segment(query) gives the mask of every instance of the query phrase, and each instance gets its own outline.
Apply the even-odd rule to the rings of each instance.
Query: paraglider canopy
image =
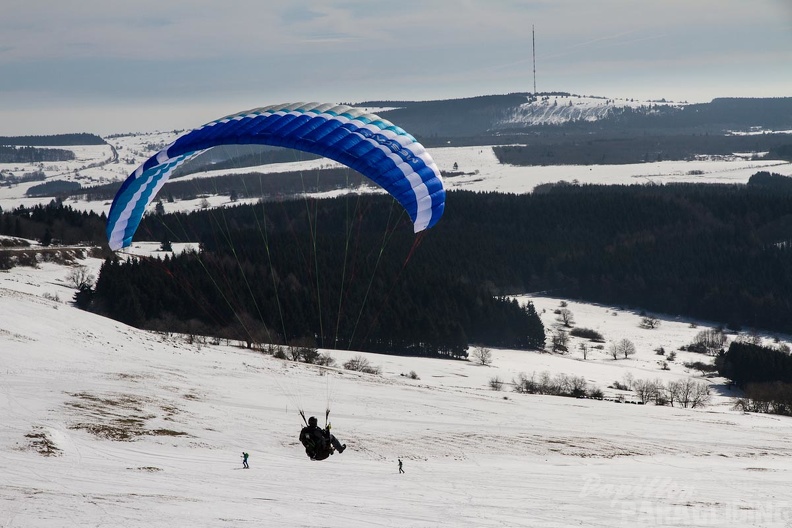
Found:
[[[362,109],[326,103],[294,103],[276,105],[245,111],[216,120],[185,134],[142,164],[125,181],[115,197],[108,216],[107,233],[110,248],[116,250],[129,246],[145,210],[177,167],[200,152],[219,145],[239,145],[254,144],[286,147],[321,155],[344,164],[366,176],[394,197],[404,208],[410,217],[416,233],[433,226],[442,216],[445,204],[445,190],[439,170],[422,145],[412,136],[394,124]]]

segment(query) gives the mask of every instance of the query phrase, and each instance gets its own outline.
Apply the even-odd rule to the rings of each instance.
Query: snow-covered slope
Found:
[[[792,458],[788,443],[792,421],[779,417],[741,414],[730,409],[728,397],[717,385],[714,406],[702,409],[683,409],[491,391],[487,385],[495,375],[509,382],[517,373],[545,372],[581,375],[604,390],[611,381],[664,376],[671,380],[689,376],[678,358],[669,371],[661,371],[652,348],[661,345],[673,350],[697,332],[688,321],[664,320],[656,330],[639,329],[637,314],[608,307],[569,303],[578,325],[599,330],[609,340],[625,337],[634,340],[639,352],[630,359],[615,361],[600,353],[584,361],[576,351],[564,356],[494,349],[492,366],[445,360],[365,355],[383,374],[374,376],[291,363],[233,346],[187,343],[184,338],[143,332],[77,309],[69,305],[68,267],[43,263],[38,269],[18,268],[0,274],[0,525],[10,527],[108,526],[128,527],[307,526],[337,527],[534,526],[787,526],[792,517],[788,495]],[[329,400],[334,431],[349,449],[322,462],[310,462],[295,439],[300,427],[297,407],[320,416]],[[548,328],[554,326],[559,299],[534,298]],[[251,452],[250,470],[241,470],[241,451]],[[339,364],[358,353],[331,351]],[[397,474],[397,456],[404,460],[405,475]],[[82,261],[95,270],[99,261]],[[420,379],[405,376],[413,370]]]
[[[788,418],[743,414],[731,409],[734,396],[721,379],[703,379],[683,363],[708,358],[681,351],[672,362],[654,352],[659,346],[671,352],[688,343],[709,324],[664,317],[656,330],[639,329],[640,315],[620,308],[568,302],[577,325],[603,333],[607,343],[627,338],[636,344],[637,354],[617,361],[594,347],[584,361],[575,337],[565,355],[492,349],[493,364],[362,354],[383,372],[377,377],[292,363],[234,346],[215,345],[140,331],[71,307],[70,267],[42,262],[37,269],[19,268],[0,273],[0,527],[114,526],[122,527],[317,526],[327,527],[552,526],[792,526],[788,484],[792,475],[791,422]],[[753,161],[750,153],[716,160],[613,166],[512,167],[500,165],[489,147],[450,147],[431,150],[440,169],[464,173],[446,180],[448,188],[523,193],[542,183],[577,180],[584,183],[744,182],[759,169],[790,174],[789,163]],[[713,403],[704,409],[681,409],[513,393],[510,382],[519,376],[544,373],[584,377],[589,386],[601,388],[608,399],[636,400],[630,392],[613,387],[638,379],[669,381],[692,378],[712,385]],[[41,170],[49,180],[61,179],[89,184],[123,180],[141,162],[179,135],[174,131],[108,137],[109,146],[72,148],[79,158],[71,163],[1,165],[4,174],[22,175]],[[595,119],[618,107],[645,103],[562,97],[527,103],[511,118],[513,123]],[[297,408],[319,416],[330,402],[334,431],[350,449],[320,464],[307,460],[296,438],[300,425]],[[0,188],[0,208],[50,201],[23,197],[32,183]],[[524,297],[534,302],[549,330],[556,328],[561,298]],[[322,160],[257,168],[264,171],[306,170],[329,162]],[[107,213],[109,203],[69,200],[71,206]],[[329,351],[339,365],[360,353],[352,351]],[[197,200],[165,205],[167,210],[196,208]],[[251,470],[241,470],[241,451],[251,452]],[[495,376],[507,382],[503,392],[488,387]],[[767,336],[765,342],[791,343],[789,336]],[[158,244],[137,244],[133,251],[149,251]],[[405,475],[397,474],[396,458],[404,460]],[[223,205],[228,197],[210,197],[211,205]],[[99,260],[80,261],[96,272]]]
[[[601,184],[663,183],[682,182],[721,183],[745,183],[755,173],[761,170],[792,174],[789,162],[753,159],[754,153],[736,153],[732,156],[691,161],[674,161],[619,165],[560,165],[519,167],[500,164],[490,147],[448,147],[434,148],[429,152],[441,170],[459,174],[444,181],[449,189],[519,193],[530,193],[537,185],[562,181]],[[77,181],[86,186],[123,180],[142,162],[178,136],[178,132],[158,132],[147,134],[132,134],[107,138],[119,156],[114,162],[110,146],[63,147],[73,149],[77,155],[77,161],[46,164],[0,164],[0,169],[17,176],[40,170],[45,173],[48,181]],[[202,172],[188,177],[198,178],[253,171],[263,173],[304,171],[339,166],[326,158],[309,161],[282,163],[228,170]],[[52,197],[29,198],[24,195],[27,190],[39,181],[9,186],[0,186],[0,207],[8,211],[21,205],[30,206],[51,201]],[[108,213],[110,201],[86,201],[77,197],[68,200],[67,204],[77,209]],[[200,199],[166,204],[166,212],[193,210],[199,206]],[[230,204],[228,196],[211,196],[206,199],[212,207]],[[365,192],[378,192],[373,187]],[[324,195],[339,194],[335,191]]]
[[[497,123],[496,129],[518,127],[544,125],[556,125],[574,121],[597,121],[608,117],[626,108],[641,109],[649,114],[657,105],[679,107],[678,103],[643,101],[631,99],[612,99],[601,97],[569,95],[546,95],[539,97],[528,97],[527,101]]]
[[[434,148],[429,151],[440,169],[456,176],[446,179],[446,186],[451,189],[521,193],[531,192],[537,185],[561,181],[606,184],[693,182],[710,183],[745,183],[756,171],[767,170],[788,174],[792,172],[789,162],[756,159],[757,152],[734,153],[730,156],[703,158],[694,161],[660,162],[625,165],[573,166],[560,165],[517,167],[500,164],[490,147],[455,147],[450,143],[446,148]],[[27,206],[49,202],[53,197],[27,197],[25,192],[42,181],[12,184],[7,182],[43,173],[47,182],[61,181],[76,182],[88,186],[122,181],[144,161],[177,138],[183,131],[176,130],[121,134],[105,138],[108,145],[60,147],[75,152],[76,160],[68,162],[0,164],[0,207],[6,210],[22,205]],[[685,104],[663,101],[647,101],[564,94],[525,97],[525,102],[501,120],[497,126],[505,128],[530,125],[555,124],[579,120],[596,120],[628,108],[650,113],[660,106],[681,106]],[[298,172],[340,166],[335,162],[325,159],[271,164],[257,167],[241,167],[237,170],[203,171],[187,178],[200,178],[237,173]],[[86,201],[77,196],[67,202],[74,208],[107,213],[110,201]],[[167,204],[167,212],[197,209],[203,198]],[[209,205],[215,207],[229,204],[228,196],[208,196]],[[333,191],[319,196],[333,196],[345,191]],[[379,192],[373,186],[362,192]]]

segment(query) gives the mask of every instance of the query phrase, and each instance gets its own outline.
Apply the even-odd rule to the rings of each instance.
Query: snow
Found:
[[[788,486],[792,476],[791,421],[786,417],[746,414],[733,410],[734,396],[721,378],[702,378],[683,363],[711,358],[677,350],[714,322],[684,320],[671,314],[655,314],[662,323],[653,331],[640,328],[641,315],[629,309],[566,301],[578,327],[594,329],[606,336],[603,350],[592,349],[585,361],[573,337],[567,355],[494,349],[491,367],[468,362],[329,351],[339,365],[360,354],[383,371],[379,376],[293,363],[235,346],[189,343],[186,338],[141,331],[70,306],[74,289],[66,279],[71,267],[42,261],[38,268],[16,268],[0,274],[0,525],[26,527],[97,526],[202,526],[479,527],[792,526]],[[439,168],[450,172],[455,162],[465,175],[445,179],[449,189],[527,193],[540,184],[560,181],[613,184],[678,182],[743,183],[759,169],[791,174],[789,163],[752,160],[746,155],[722,159],[612,166],[511,167],[499,165],[490,147],[449,147],[430,150]],[[686,409],[514,393],[508,385],[520,374],[581,375],[609,399],[636,400],[632,393],[608,387],[634,379],[670,381],[690,378],[711,384],[714,399],[705,409]],[[112,154],[108,146],[74,148],[77,162],[0,167],[17,175],[40,169],[51,179],[82,177],[94,182],[120,181],[148,156],[177,137],[176,131],[108,137],[118,153],[119,161],[103,164]],[[300,426],[297,408],[320,416],[329,400],[334,432],[349,449],[323,462],[310,462],[296,439]],[[559,328],[555,313],[563,299],[535,295],[517,297],[534,303],[548,330]],[[28,184],[0,188],[0,206],[6,209],[50,200],[23,198]],[[603,351],[620,338],[633,340],[638,352],[628,359],[614,360]],[[261,167],[260,171],[306,170],[328,160]],[[129,253],[161,256],[158,243],[135,243]],[[69,201],[73,207],[106,212],[110,203]],[[762,335],[764,343],[792,343],[790,336]],[[508,384],[502,392],[490,390],[489,381],[497,376]],[[250,452],[250,470],[241,470],[241,451]],[[677,359],[669,362],[654,350],[677,351]],[[165,208],[196,208],[199,201],[184,201]],[[80,260],[96,274],[101,261]],[[209,197],[212,207],[226,203],[227,197]],[[404,460],[405,475],[397,474],[397,456]],[[176,252],[192,247],[174,244]]]
[[[747,135],[745,136],[754,135],[777,134],[792,134],[792,130],[768,130],[761,127],[750,127],[750,129],[746,131],[729,131],[728,134],[731,135]]]
[[[792,422],[787,418],[736,412],[720,379],[695,378],[713,384],[716,395],[711,406],[697,410],[491,391],[487,382],[496,375],[508,382],[519,373],[544,372],[581,375],[613,396],[618,392],[605,385],[624,379],[680,379],[696,375],[681,364],[689,358],[681,351],[667,372],[660,369],[654,349],[659,345],[673,351],[709,325],[661,315],[661,325],[652,331],[639,328],[640,314],[614,307],[567,302],[578,326],[599,330],[608,341],[630,338],[639,351],[629,359],[615,360],[594,350],[586,361],[573,345],[567,355],[493,349],[493,364],[487,367],[468,362],[329,351],[339,364],[359,354],[383,371],[379,376],[298,364],[235,346],[189,343],[185,338],[141,331],[70,306],[73,290],[66,281],[70,267],[44,262],[37,268],[15,268],[0,277],[0,525],[23,527],[98,526],[341,526],[345,527],[524,526],[789,526],[792,516],[788,493],[792,459],[788,443]],[[297,408],[320,416],[329,401],[334,432],[349,449],[321,463],[308,460],[297,440],[300,424]],[[531,296],[548,329],[555,328],[560,299]],[[241,451],[250,452],[250,470],[241,469]],[[88,258],[80,262],[95,272],[101,261]],[[403,459],[405,475],[398,475],[396,457]],[[111,435],[132,434],[129,439],[113,440]],[[421,379],[405,376],[413,370]]]
[[[440,170],[451,171],[455,163],[464,175],[444,179],[447,188],[485,192],[491,191],[521,194],[531,192],[537,185],[562,181],[592,184],[612,185],[686,183],[746,183],[755,172],[766,170],[788,174],[792,173],[790,162],[767,160],[753,160],[737,155],[728,159],[712,159],[688,161],[672,161],[617,165],[555,165],[522,167],[499,164],[492,149],[488,147],[432,148],[431,153]]]
[[[446,188],[453,190],[490,191],[513,193],[530,193],[537,185],[564,181],[585,184],[657,184],[687,182],[714,183],[746,183],[754,173],[764,170],[792,175],[792,166],[789,162],[772,160],[753,160],[754,153],[736,153],[728,157],[710,157],[689,161],[672,161],[619,165],[560,165],[520,167],[500,164],[491,147],[450,147],[432,148],[429,152],[441,171],[465,173],[445,179]],[[107,138],[118,154],[118,160],[114,160],[109,145],[74,147],[62,147],[75,151],[76,161],[44,164],[0,164],[0,171],[18,176],[42,170],[48,181],[62,180],[79,182],[85,186],[121,181],[158,150],[172,142],[181,132],[175,131],[120,135]],[[228,174],[258,172],[263,174],[306,171],[341,166],[331,160],[317,159],[219,171],[206,171],[185,177],[189,179],[218,176]],[[0,207],[6,210],[23,205],[28,207],[49,202],[52,197],[36,198],[24,197],[27,189],[42,182],[31,182],[10,186],[0,186]],[[106,201],[87,201],[74,197],[66,202],[74,209],[107,213],[111,204]],[[203,198],[165,204],[168,212],[192,210],[200,206]],[[227,196],[207,196],[209,207],[231,205]],[[343,190],[315,194],[319,197],[338,196]],[[376,187],[369,187],[354,192],[380,192]],[[256,201],[252,198],[241,203]]]
[[[506,116],[497,124],[496,129],[502,129],[549,124],[555,125],[567,123],[573,121],[586,121],[591,122],[603,119],[617,111],[626,108],[641,108],[650,114],[656,106],[674,107],[681,106],[681,103],[661,101],[643,101],[631,99],[611,99],[600,97],[571,95],[554,95],[542,96],[536,99],[526,97],[527,101],[518,107],[510,114]]]

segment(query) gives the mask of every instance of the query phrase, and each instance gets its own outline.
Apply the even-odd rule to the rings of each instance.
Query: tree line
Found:
[[[614,108],[607,118],[591,122],[581,120],[560,125],[530,126],[512,126],[506,129],[502,124],[505,117],[514,114],[516,108],[538,97],[548,100],[556,96],[568,97],[570,93],[550,92],[535,94],[523,92],[510,94],[435,101],[369,101],[354,105],[364,107],[388,107],[392,109],[377,113],[410,131],[426,146],[445,146],[449,140],[455,145],[480,145],[524,143],[529,135],[531,143],[548,136],[559,138],[575,135],[581,138],[589,137],[593,134],[618,134],[624,137],[654,136],[673,134],[711,134],[723,136],[733,130],[747,130],[753,127],[775,130],[789,130],[792,125],[792,98],[718,98],[709,103],[675,105],[662,101],[655,101],[641,107]]]
[[[373,286],[366,275],[374,272],[360,267],[356,272],[360,278],[349,277],[343,285],[337,269],[324,267],[319,277],[283,268],[282,263],[254,262],[246,258],[238,260],[204,250],[199,254],[189,252],[163,259],[135,259],[123,262],[108,260],[102,267],[91,302],[91,309],[135,326],[157,330],[215,335],[256,344],[306,344],[326,348],[339,348],[411,355],[465,358],[470,341],[517,348],[541,348],[544,343],[544,329],[532,305],[520,306],[517,302],[495,297],[482,289],[433,276],[424,278],[414,272],[395,277],[390,269],[377,270]]]
[[[296,340],[315,339],[316,346],[444,357],[465,357],[469,342],[517,348],[543,348],[544,328],[532,305],[524,306],[493,293],[486,284],[471,282],[447,273],[422,256],[430,243],[414,236],[409,219],[390,198],[378,196],[325,200],[297,200],[170,215],[152,215],[144,219],[139,230],[164,243],[179,240],[197,242],[201,250],[159,260],[108,261],[103,267],[96,288],[93,308],[136,326],[161,327],[192,320],[227,335],[242,336],[255,333],[257,342],[289,343]]]
[[[6,146],[0,145],[0,163],[31,163],[48,162],[71,161],[75,159],[75,153],[69,150],[50,148],[44,148],[24,146],[19,147],[13,146]]]
[[[735,341],[729,347],[728,351],[723,352],[715,359],[719,375],[729,378],[744,391],[744,397],[738,400],[737,407],[745,411],[787,415],[792,415],[792,358],[788,350],[763,346],[755,343]]]
[[[426,236],[410,262],[411,273],[430,275],[440,269],[444,280],[484,288],[492,295],[548,291],[560,296],[718,321],[734,329],[749,327],[788,332],[792,329],[792,199],[791,193],[756,185],[686,185],[626,186],[558,185],[530,195],[517,196],[492,193],[450,192],[445,217]],[[258,239],[260,254],[249,257],[254,261],[265,259],[264,248],[254,207],[225,208],[221,221],[213,211],[145,219],[140,228],[155,240],[201,241],[204,248],[219,252],[222,238],[212,224],[229,225],[234,242],[230,247],[243,247],[243,240]],[[314,202],[283,202],[266,206],[266,224],[276,230],[267,235],[287,246],[286,240],[294,239],[296,223],[309,224],[308,211],[320,211],[313,224],[336,229],[334,242],[320,242],[335,247],[345,247],[344,228],[345,211],[359,207],[354,214],[382,224],[392,206],[388,197],[374,196],[355,199],[344,198]],[[413,235],[407,229],[395,233],[390,242],[407,254]],[[290,253],[282,251],[286,267],[295,262],[313,262],[308,251]],[[370,240],[358,247],[378,248],[381,235],[366,234]],[[320,262],[320,269],[341,269],[343,260]],[[297,289],[312,284],[309,272],[296,280]],[[178,233],[167,225],[190,229]],[[329,249],[322,245],[321,259]]]
[[[786,350],[768,347],[753,343],[740,341],[733,341],[727,351],[720,353],[716,359],[719,375],[730,379],[739,387],[744,389],[751,384],[774,382],[781,382],[792,385],[792,355]]]
[[[347,270],[367,286],[372,275],[370,307],[398,297],[407,277],[424,286],[421,292],[405,291],[404,305],[421,296],[440,311],[458,310],[467,341],[474,342],[491,327],[478,323],[477,314],[456,307],[464,303],[453,298],[457,291],[470,291],[478,310],[489,310],[483,291],[493,299],[524,292],[548,292],[557,296],[716,321],[732,329],[753,328],[792,333],[792,191],[782,183],[767,185],[768,178],[758,175],[747,185],[688,184],[649,186],[550,185],[528,196],[450,191],[444,218],[421,238],[420,246],[413,251],[414,239],[409,222],[388,196],[365,196],[317,200],[282,201],[187,213],[146,216],[141,224],[137,239],[199,243],[219,261],[247,263],[266,262],[259,282],[299,292],[307,298],[339,299],[343,272],[334,277],[338,285],[326,286],[313,270]],[[14,236],[24,229],[39,237],[47,226],[13,213],[0,226]],[[313,329],[336,328],[337,309],[334,318],[327,313],[296,332],[270,329],[289,336],[312,331],[327,341],[335,337]],[[277,268],[270,272],[266,241],[278,242]],[[377,272],[373,274],[389,215],[388,242]],[[400,314],[382,310],[381,320],[390,323]],[[366,296],[360,284],[348,286],[358,296]],[[386,290],[398,274],[398,285],[390,295]],[[461,336],[458,326],[443,332]],[[350,253],[335,254],[334,248],[348,248]],[[768,180],[786,182],[790,179],[776,176]],[[395,255],[385,259],[386,252],[398,250]],[[326,238],[310,238],[314,231]],[[408,254],[409,265],[400,270]]]
[[[93,212],[78,211],[59,200],[53,200],[48,204],[29,207],[19,207],[5,212],[0,207],[0,234],[22,239],[37,240],[47,245],[55,241],[61,244],[72,245],[76,244],[97,245],[106,245],[105,231],[106,215]],[[6,263],[10,268],[10,261]]]
[[[82,185],[78,182],[75,182],[60,180],[54,181],[45,181],[44,183],[30,186],[26,191],[24,196],[31,197],[37,197],[56,196],[73,194],[81,189]]]
[[[770,152],[762,159],[788,159],[792,148],[792,134],[737,135],[693,134],[618,136],[601,133],[595,137],[587,136],[532,138],[529,144],[519,145],[495,146],[493,150],[500,163],[519,166],[571,164],[580,165],[626,164],[678,160],[692,160],[701,155],[720,156],[731,156],[735,152]]]
[[[345,168],[308,170],[296,172],[284,172],[263,174],[257,172],[229,175],[183,179],[178,178],[169,180],[159,194],[161,201],[166,202],[194,199],[198,197],[212,195],[226,195],[233,201],[244,198],[287,199],[300,196],[305,193],[327,192],[342,189],[374,186],[374,184],[358,172]],[[121,185],[120,181],[115,183],[80,188],[70,192],[69,195],[89,200],[112,200]]]
[[[15,136],[0,136],[0,145],[13,146],[65,146],[88,145],[101,145],[106,143],[102,138],[94,134],[88,133],[69,133],[67,134],[41,135]]]

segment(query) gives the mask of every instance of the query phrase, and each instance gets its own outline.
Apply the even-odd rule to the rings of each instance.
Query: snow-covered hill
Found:
[[[731,156],[690,161],[674,161],[619,165],[561,165],[518,167],[500,164],[490,147],[449,147],[433,148],[430,153],[441,170],[460,174],[445,181],[449,189],[519,193],[531,192],[537,185],[562,181],[587,183],[610,184],[691,182],[710,183],[745,183],[755,173],[761,170],[792,174],[790,162],[753,159],[755,153],[735,153]],[[74,147],[60,147],[75,151],[77,159],[70,162],[39,164],[0,164],[0,170],[6,175],[22,176],[37,171],[44,172],[47,181],[70,181],[88,185],[122,181],[142,162],[178,137],[179,131],[119,135],[107,138],[109,145]],[[325,159],[271,164],[257,167],[241,167],[237,170],[205,171],[188,177],[198,178],[253,171],[264,174],[278,172],[294,172],[339,166],[336,162]],[[21,205],[30,206],[51,201],[52,197],[25,197],[26,190],[42,182],[30,182],[7,186],[0,181],[0,207],[7,211]],[[74,208],[106,213],[109,209],[109,201],[82,201],[79,197],[66,202]],[[197,209],[199,199],[167,204],[166,211]],[[211,196],[206,199],[213,206],[229,204],[228,196]],[[113,158],[113,147],[118,159]]]
[[[710,324],[662,316],[658,329],[640,329],[641,315],[622,308],[567,302],[578,326],[601,332],[608,343],[627,338],[636,344],[637,354],[617,361],[592,345],[585,360],[574,337],[565,355],[493,349],[491,364],[328,351],[339,365],[360,354],[383,371],[378,377],[293,363],[241,348],[140,331],[72,307],[68,266],[42,261],[37,269],[20,267],[0,274],[0,526],[12,527],[111,526],[127,527],[308,526],[336,527],[553,526],[792,526],[792,507],[787,490],[792,472],[789,418],[742,414],[732,409],[734,394],[717,378],[704,378],[683,364],[708,358],[679,350]],[[717,159],[614,166],[513,167],[500,165],[489,147],[449,147],[430,151],[441,170],[463,173],[445,180],[448,188],[523,193],[543,183],[575,180],[586,183],[744,182],[759,169],[791,174],[790,163],[752,160],[752,152]],[[4,175],[20,176],[41,170],[49,181],[77,181],[87,185],[122,180],[144,160],[177,137],[177,132],[152,132],[108,137],[109,146],[78,147],[75,162],[0,165]],[[701,410],[637,405],[631,391],[618,388],[640,379],[666,382],[690,379],[711,385],[712,403]],[[562,97],[526,103],[511,119],[515,123],[596,119],[618,107],[646,103]],[[329,401],[334,431],[350,448],[322,463],[308,461],[296,439],[301,424],[297,408],[320,416]],[[607,400],[577,399],[513,393],[512,379],[543,374],[583,377],[590,388],[601,388]],[[0,187],[0,208],[49,202],[49,198],[25,198],[25,191],[37,182]],[[526,296],[538,309],[548,330],[555,330],[562,299]],[[326,159],[258,167],[257,172],[300,170],[332,165]],[[69,200],[72,207],[107,212],[110,203]],[[166,204],[167,211],[196,208],[196,200]],[[241,470],[241,451],[251,452],[251,470]],[[766,336],[765,343],[791,343],[789,336]],[[494,377],[506,382],[503,392],[489,389]],[[77,259],[96,273],[99,260]],[[228,196],[209,197],[212,206],[228,203]],[[153,244],[136,243],[133,252],[149,252]],[[677,351],[673,361],[655,351]],[[405,475],[397,474],[398,457],[404,461]]]
[[[635,99],[612,99],[601,97],[583,96],[567,94],[563,95],[546,95],[539,97],[527,97],[527,101],[497,123],[496,129],[545,125],[556,125],[576,121],[586,121],[591,122],[607,118],[627,108],[640,109],[646,113],[652,113],[658,105],[676,107],[684,106],[678,103],[633,100]]]
[[[383,371],[379,377],[293,363],[234,346],[189,343],[184,338],[139,331],[70,306],[69,267],[44,262],[37,269],[17,268],[0,274],[0,525],[9,527],[294,526],[350,527],[521,526],[746,526],[787,527],[792,518],[788,489],[792,468],[790,419],[734,412],[720,380],[706,380],[683,368],[684,352],[663,371],[653,349],[661,345],[673,351],[707,325],[666,319],[654,330],[640,329],[638,314],[616,308],[568,302],[578,326],[599,330],[608,341],[627,337],[637,344],[635,356],[616,361],[602,353],[557,355],[495,349],[490,367],[467,362],[362,354]],[[690,409],[623,404],[606,401],[519,394],[489,389],[490,379],[545,372],[581,375],[612,397],[620,392],[606,386],[632,378],[695,379],[713,383],[714,401],[710,408]],[[334,432],[349,448],[323,462],[310,462],[296,439],[300,426],[298,406],[320,417],[329,401]],[[548,328],[555,326],[560,299],[533,298]],[[339,364],[359,353],[330,351]],[[241,469],[241,451],[251,452],[250,470]],[[405,475],[397,473],[397,458],[404,460]],[[95,270],[100,262],[90,259],[80,262]]]

